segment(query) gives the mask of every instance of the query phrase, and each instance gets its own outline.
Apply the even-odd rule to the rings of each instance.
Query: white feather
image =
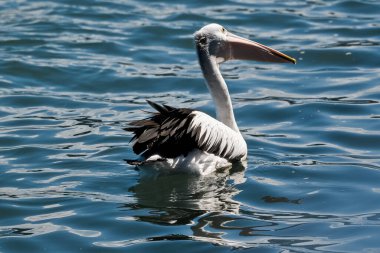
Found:
[[[201,133],[202,137],[205,133],[207,138],[205,138],[206,145],[210,147],[216,143],[220,142],[220,150],[223,150],[226,146],[228,151],[227,153],[231,153],[231,157],[246,157],[247,153],[247,146],[245,141],[240,133],[233,130],[221,122],[202,112],[198,111],[192,111],[193,119],[189,127],[195,131],[200,128]]]
[[[189,153],[185,156],[182,155],[175,158],[168,158],[164,159],[157,155],[152,156],[148,158],[144,164],[138,166],[141,171],[146,174],[159,174],[182,173],[187,173],[199,175],[206,175],[212,173],[218,169],[227,167],[232,165],[231,163],[225,159],[203,151],[196,149]]]

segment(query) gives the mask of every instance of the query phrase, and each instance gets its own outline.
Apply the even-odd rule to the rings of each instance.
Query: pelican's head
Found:
[[[269,47],[247,39],[240,37],[229,32],[222,26],[218,24],[210,24],[203,27],[194,34],[195,41],[198,52],[205,52],[210,57],[214,57],[218,63],[233,59],[252,60],[281,63],[285,62],[296,63],[295,59]]]

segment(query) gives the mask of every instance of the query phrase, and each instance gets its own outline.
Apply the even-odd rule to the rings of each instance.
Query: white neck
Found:
[[[199,60],[203,74],[206,80],[207,86],[210,92],[216,107],[216,113],[217,119],[235,131],[239,133],[239,130],[235,120],[231,99],[229,94],[227,85],[222,76],[216,59],[214,56],[210,56],[206,50],[199,48],[197,48]]]

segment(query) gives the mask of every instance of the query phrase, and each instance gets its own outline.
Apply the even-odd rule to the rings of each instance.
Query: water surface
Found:
[[[329,1],[192,1],[111,1],[5,0],[0,3],[0,219],[0,252],[230,252],[236,250],[253,252],[380,252],[379,230],[380,226],[380,90],[379,86],[380,4],[376,1],[343,0]],[[214,115],[213,106],[199,69],[192,39],[194,31],[211,22],[221,23],[230,31],[280,50],[296,58],[298,64],[268,64],[243,61],[224,64],[222,70],[230,89],[238,123],[248,144],[249,152],[247,169],[236,167],[204,177],[173,175],[154,179],[141,177],[124,159],[135,157],[128,143],[131,136],[122,130],[130,121],[144,117],[142,110],[148,110],[146,99],[177,106],[192,107]]]

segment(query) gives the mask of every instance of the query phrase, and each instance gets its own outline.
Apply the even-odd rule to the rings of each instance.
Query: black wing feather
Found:
[[[147,101],[150,106],[155,109],[158,113],[153,113],[153,115],[147,119],[137,120],[130,123],[130,127],[125,128],[124,130],[133,132],[134,135],[131,141],[134,141],[133,150],[136,154],[140,154],[144,157],[148,157],[152,155],[157,154],[162,157],[173,158],[181,155],[185,155],[198,146],[191,137],[191,133],[186,133],[193,117],[191,114],[194,110],[183,108],[176,108],[165,105],[160,105],[151,101]]]
[[[146,158],[156,154],[166,158],[174,158],[181,155],[186,155],[191,151],[195,149],[199,149],[222,157],[232,161],[241,159],[245,154],[244,149],[235,148],[245,144],[244,140],[240,140],[240,135],[221,123],[210,123],[202,124],[196,123],[200,114],[194,110],[183,108],[176,108],[165,105],[160,105],[151,101],[147,102],[158,112],[153,112],[148,118],[131,122],[125,130],[133,132],[134,136],[132,138],[134,152],[141,155]]]
[[[148,104],[160,113],[167,113],[169,111],[168,107],[164,105],[160,105],[149,100],[146,100]]]

